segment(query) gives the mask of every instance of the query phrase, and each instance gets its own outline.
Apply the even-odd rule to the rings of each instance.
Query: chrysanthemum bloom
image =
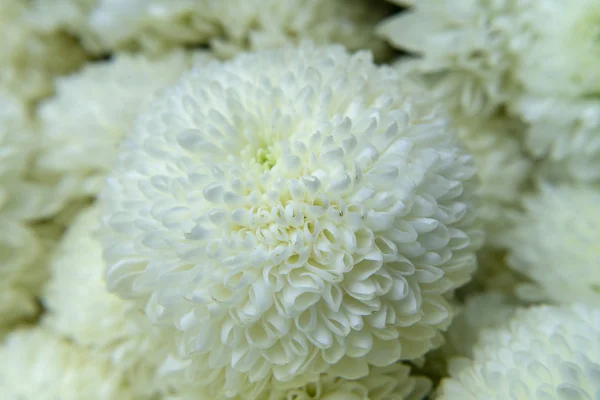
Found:
[[[411,376],[409,367],[400,363],[396,363],[387,367],[372,368],[367,376],[356,380],[349,380],[335,377],[325,374],[317,381],[300,387],[286,390],[268,390],[258,397],[252,397],[256,400],[282,400],[286,399],[305,400],[421,400],[430,392],[431,382],[427,378],[420,376]],[[165,396],[165,400],[208,400],[213,398],[197,391],[188,392]]]
[[[0,86],[4,89],[27,101],[39,99],[52,91],[52,79],[59,74],[66,73],[80,65],[85,60],[85,55],[76,40],[64,32],[50,19],[46,19],[43,25],[39,23],[37,16],[29,6],[30,2],[19,0],[1,0],[0,5],[0,72]]]
[[[414,2],[413,8],[389,19],[378,27],[379,34],[396,47],[418,54],[423,57],[414,62],[414,67],[429,79],[437,95],[453,102],[455,107],[465,114],[473,116],[483,113],[492,113],[513,97],[518,88],[514,76],[521,53],[521,48],[529,43],[529,37],[524,26],[526,21],[519,16],[529,11],[531,1],[521,1],[503,0],[499,1],[445,0],[420,0]]]
[[[351,50],[372,49],[378,56],[384,56],[388,51],[382,40],[375,37],[373,30],[376,23],[384,17],[389,9],[383,1],[354,0],[176,0],[100,0],[89,14],[89,30],[101,47],[112,49],[133,49],[140,48],[157,53],[182,44],[211,44],[218,56],[229,57],[241,51],[278,47],[286,43],[296,43],[303,39],[322,44],[341,43]]]
[[[318,48],[306,46],[242,55],[228,63],[212,63],[189,74],[157,100],[123,143],[119,160],[104,192],[103,231],[108,287],[123,297],[140,300],[151,320],[176,327],[181,355],[189,360],[187,375],[197,383],[226,389],[230,396],[244,390],[247,384],[274,377],[276,385],[299,386],[325,372],[351,380],[367,375],[369,365],[381,367],[425,354],[453,316],[444,297],[470,279],[481,234],[475,223],[473,201],[475,169],[471,157],[460,148],[451,129],[421,88],[401,81],[392,69],[376,67],[366,51],[351,57],[341,46]]]
[[[508,259],[509,266],[532,280],[536,285],[525,285],[519,288],[520,295],[532,300],[548,300],[557,303],[569,303],[577,301],[586,301],[597,304],[600,300],[600,270],[597,263],[600,258],[600,248],[597,241],[600,236],[600,192],[592,187],[553,187],[548,185],[537,195],[526,198],[524,202],[525,211],[515,216],[515,226],[504,235],[505,243],[510,251]]]
[[[600,369],[600,310],[579,305],[567,308],[557,308],[545,306],[519,310],[508,324],[500,328],[488,330],[481,333],[479,341],[474,350],[472,360],[455,359],[450,367],[451,378],[442,382],[437,399],[460,400],[488,399],[492,400],[517,399],[589,399],[596,398],[600,390],[600,381],[597,376]]]
[[[49,214],[53,206],[51,188],[28,180],[29,167],[32,155],[36,148],[36,137],[31,127],[31,122],[21,102],[4,94],[0,94],[0,267],[0,328],[5,327],[21,319],[33,316],[37,311],[35,297],[47,275],[44,267],[37,258],[42,247],[37,235],[30,223]]]
[[[141,112],[154,96],[155,92],[170,84],[191,67],[194,62],[201,62],[210,58],[204,53],[188,53],[177,51],[156,59],[150,59],[142,55],[118,54],[109,61],[91,64],[73,75],[58,79],[56,83],[56,94],[41,105],[38,112],[42,135],[42,152],[37,161],[36,166],[40,175],[63,181],[63,186],[71,188],[65,195],[72,198],[97,195],[104,182],[104,178],[114,163],[119,142],[131,127],[136,115]]]
[[[114,370],[108,361],[74,345],[67,340],[45,329],[35,328],[28,330],[19,330],[12,332],[0,346],[0,392],[4,399],[35,400],[45,399],[76,400],[86,399],[95,400],[136,400],[118,372]]]
[[[155,384],[155,373],[160,363],[166,356],[167,347],[161,337],[155,333],[152,327],[142,313],[134,308],[131,302],[127,302],[107,291],[104,279],[104,263],[102,259],[101,245],[94,237],[99,221],[99,214],[96,206],[84,211],[77,217],[61,240],[52,257],[50,264],[51,278],[44,290],[42,300],[47,310],[43,320],[44,325],[70,339],[77,345],[92,353],[110,360],[114,370],[122,371],[133,393],[140,399],[156,395],[159,386]]]
[[[541,178],[569,182],[576,181],[588,184],[600,184],[600,101],[591,97],[576,99],[565,97],[560,98],[522,97],[518,104],[519,110],[529,125],[525,138],[525,146],[528,152],[535,158],[541,160],[541,168],[538,172]]]

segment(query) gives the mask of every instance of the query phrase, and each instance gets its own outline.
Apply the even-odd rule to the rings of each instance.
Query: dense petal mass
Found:
[[[131,400],[136,399],[124,383],[120,374],[112,370],[111,364],[106,360],[73,345],[67,340],[43,328],[33,328],[29,330],[18,330],[10,334],[0,347],[0,392],[5,399],[33,400],[45,399],[78,400],[85,399],[96,400]]]
[[[461,149],[447,121],[421,87],[400,79],[392,69],[375,67],[368,52],[350,55],[340,47],[317,48],[306,46],[242,55],[227,63],[212,63],[194,70],[156,100],[123,144],[118,162],[103,193],[103,243],[108,264],[107,283],[112,291],[145,304],[148,316],[155,322],[176,327],[181,356],[188,359],[187,374],[198,383],[226,389],[230,395],[238,393],[246,386],[274,376],[276,384],[294,387],[316,379],[323,371],[352,380],[366,375],[369,365],[384,367],[402,359],[413,359],[429,351],[453,316],[445,297],[471,277],[481,236],[474,210],[475,170],[472,158]]]
[[[39,174],[62,180],[70,189],[69,197],[74,197],[97,194],[104,182],[104,177],[113,166],[119,142],[132,125],[136,115],[143,111],[156,92],[173,82],[195,63],[205,62],[210,57],[204,53],[176,51],[153,60],[143,55],[116,54],[112,60],[91,64],[75,74],[56,80],[56,94],[41,105],[38,112],[42,133],[42,152],[36,163]]]
[[[157,366],[165,357],[169,348],[145,318],[140,318],[143,314],[134,308],[132,304],[107,291],[104,281],[104,265],[101,252],[101,245],[94,237],[99,221],[99,215],[96,206],[84,211],[75,219],[57,247],[50,263],[51,278],[44,290],[42,299],[47,311],[43,320],[43,325],[71,339],[74,343],[92,353],[111,361],[113,370],[122,372],[133,392],[139,399],[148,398],[156,393],[159,389],[155,383]]]
[[[511,321],[504,326],[482,332],[480,339],[474,350],[472,359],[455,359],[450,369],[451,377],[443,381],[440,388],[438,399],[456,400],[472,400],[479,399],[500,400],[512,398],[519,399],[589,399],[596,398],[600,390],[600,381],[598,377],[600,369],[600,309],[579,305],[563,308],[541,306],[517,311]]]
[[[557,303],[570,303],[576,301],[596,303],[600,302],[600,271],[598,267],[600,252],[598,241],[600,234],[600,192],[590,187],[553,187],[546,184],[540,193],[525,200],[525,211],[515,216],[516,225],[504,235],[504,240],[510,251],[508,259],[509,266],[532,280],[536,286],[525,285],[520,288],[521,295],[532,300],[548,300]]]

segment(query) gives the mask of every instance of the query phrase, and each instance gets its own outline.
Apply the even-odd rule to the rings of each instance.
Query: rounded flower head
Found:
[[[194,62],[201,62],[209,58],[203,53],[186,53],[177,51],[154,60],[141,55],[118,54],[110,61],[91,64],[78,73],[57,80],[56,95],[46,100],[39,109],[39,118],[42,131],[43,149],[36,166],[40,173],[57,177],[73,188],[68,195],[72,196],[95,195],[104,183],[104,177],[112,166],[116,157],[118,144],[133,124],[135,116],[142,111],[157,91],[170,84],[191,67]]]
[[[498,400],[511,398],[528,399],[540,398],[549,399],[579,399],[596,397],[600,389],[600,381],[597,374],[600,369],[600,310],[577,305],[567,308],[556,308],[547,306],[518,310],[507,325],[482,332],[479,341],[474,350],[472,359],[455,359],[450,368],[451,378],[443,381],[437,399],[462,400],[489,399]]]
[[[367,376],[356,380],[349,380],[324,374],[316,381],[300,387],[284,390],[268,390],[258,396],[252,398],[256,400],[283,400],[287,399],[306,400],[421,400],[430,392],[431,382],[425,377],[409,375],[410,371],[409,367],[400,363],[397,363],[386,367],[372,368]],[[165,400],[209,400],[210,396],[194,391],[165,396]]]
[[[351,50],[371,49],[379,56],[385,56],[388,50],[383,41],[375,37],[373,30],[375,24],[384,17],[389,9],[383,1],[347,0],[226,0],[136,0],[124,2],[120,0],[100,0],[89,16],[89,28],[101,47],[112,49],[117,48],[135,49],[141,47],[147,50],[157,52],[183,44],[196,44],[210,43],[216,54],[222,57],[229,57],[241,51],[279,47],[287,43],[296,43],[301,40],[310,40],[320,44],[341,43]]]
[[[525,200],[525,212],[515,216],[515,226],[504,235],[504,241],[510,251],[507,261],[510,267],[521,273],[536,283],[536,288],[526,284],[520,288],[520,294],[526,297],[535,296],[530,300],[548,300],[558,303],[568,303],[576,301],[588,301],[596,304],[600,299],[600,271],[597,266],[600,253],[597,240],[600,235],[600,192],[590,187],[556,187],[544,186],[540,194]]]
[[[109,289],[146,303],[146,312],[152,320],[176,326],[180,351],[192,363],[186,371],[197,382],[223,387],[233,394],[243,389],[245,382],[258,382],[273,375],[277,383],[298,386],[324,372],[351,379],[367,375],[368,365],[387,366],[399,360],[417,358],[430,349],[452,316],[444,296],[470,278],[480,237],[472,204],[475,170],[471,158],[461,149],[443,117],[420,88],[400,81],[392,70],[376,67],[367,52],[351,56],[341,47],[314,48],[309,45],[240,56],[228,63],[213,63],[190,73],[158,99],[148,113],[142,116],[121,149],[120,158],[104,192],[103,235]]]
[[[168,350],[144,317],[128,302],[107,291],[104,280],[104,266],[100,243],[93,237],[98,226],[99,216],[97,208],[93,207],[79,214],[64,236],[53,254],[50,264],[51,279],[46,286],[42,298],[47,310],[43,321],[44,325],[72,340],[77,345],[85,348],[90,352],[109,359],[113,364],[113,370],[122,371],[133,391],[139,396],[152,395],[157,389],[154,383],[156,369],[166,355],[164,350]]]
[[[75,346],[68,341],[45,329],[36,328],[29,330],[17,330],[10,334],[0,346],[0,357],[2,361],[0,368],[0,393],[7,399],[32,400],[47,399],[76,400],[87,399],[94,400],[135,399],[119,374],[113,370],[112,365],[104,359]]]

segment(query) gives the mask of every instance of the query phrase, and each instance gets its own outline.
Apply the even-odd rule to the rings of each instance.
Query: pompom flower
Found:
[[[33,400],[48,399],[75,400],[87,399],[92,400],[131,400],[136,399],[124,383],[119,373],[114,370],[109,362],[70,343],[66,340],[47,330],[40,328],[34,328],[30,330],[17,330],[10,334],[0,346],[0,392],[5,399]]]
[[[170,84],[191,67],[194,62],[202,62],[210,57],[202,53],[188,53],[177,51],[157,59],[151,59],[142,55],[118,54],[109,61],[90,64],[81,71],[57,80],[55,96],[48,99],[41,105],[38,111],[42,134],[42,152],[36,163],[38,174],[50,178],[62,180],[63,186],[71,188],[64,195],[71,197],[91,196],[98,193],[104,182],[104,178],[114,163],[119,142],[132,125],[136,115],[142,111],[157,91]]]
[[[600,390],[600,381],[597,374],[600,369],[600,310],[579,305],[566,308],[557,308],[546,306],[518,310],[508,325],[482,332],[480,339],[473,352],[473,358],[469,360],[459,359],[454,360],[450,368],[451,378],[442,382],[437,399],[444,400],[472,400],[479,399],[502,400],[511,398],[528,399],[540,398],[549,399],[595,398]]]
[[[598,303],[600,299],[600,271],[598,264],[600,253],[598,242],[600,235],[600,191],[589,187],[552,187],[548,185],[537,195],[526,198],[524,203],[525,211],[515,216],[515,226],[504,235],[506,245],[510,252],[507,260],[510,267],[521,273],[533,281],[536,285],[522,285],[519,289],[520,295],[527,299],[536,300],[547,300],[557,303],[568,303],[579,301]]]
[[[36,100],[50,93],[52,89],[52,79],[57,75],[67,73],[81,64],[85,59],[85,55],[75,39],[61,29],[58,19],[47,18],[41,24],[38,19],[39,15],[33,8],[29,8],[31,2],[19,0],[1,0],[0,5],[0,58],[0,86],[25,101]]]
[[[277,47],[287,43],[296,43],[301,40],[311,40],[318,44],[340,43],[352,50],[369,48],[382,58],[387,52],[387,48],[382,40],[375,37],[373,30],[376,23],[384,17],[389,9],[383,1],[345,0],[229,0],[225,1],[213,0],[131,0],[124,2],[120,0],[100,0],[89,14],[89,30],[101,47],[112,49],[133,49],[140,48],[157,53],[182,44],[211,44],[216,54],[222,57],[229,57],[243,50],[254,50]]]
[[[409,367],[400,363],[396,363],[387,367],[372,368],[368,376],[355,380],[349,380],[324,374],[318,381],[307,384],[301,387],[285,390],[268,390],[258,397],[252,398],[256,400],[282,400],[286,399],[305,400],[421,400],[430,392],[431,382],[425,377],[409,375],[410,371]],[[195,391],[187,393],[179,393],[165,396],[165,400],[208,400],[212,397]]]
[[[475,169],[471,157],[461,149],[446,120],[422,88],[400,80],[394,70],[376,67],[366,51],[351,57],[342,47],[315,48],[308,46],[241,55],[229,63],[212,63],[191,73],[157,99],[123,144],[117,165],[103,194],[103,243],[108,264],[107,281],[110,290],[145,304],[148,316],[155,322],[176,326],[180,355],[190,362],[185,373],[197,383],[225,389],[230,396],[242,392],[246,386],[274,376],[276,385],[294,387],[315,379],[324,372],[351,380],[367,375],[369,365],[383,367],[402,359],[413,359],[429,351],[453,316],[445,297],[471,277],[481,234],[475,220],[473,202]]]
[[[156,369],[164,359],[169,348],[139,311],[128,302],[107,291],[104,280],[104,268],[101,245],[94,237],[99,221],[98,209],[93,206],[79,214],[64,236],[53,254],[50,264],[51,278],[44,290],[42,300],[47,310],[43,320],[44,325],[70,339],[78,346],[91,353],[110,360],[113,370],[122,372],[136,398],[149,398],[159,390],[156,382]]]

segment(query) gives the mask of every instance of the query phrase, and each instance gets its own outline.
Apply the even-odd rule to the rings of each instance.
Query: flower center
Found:
[[[272,151],[271,145],[267,147],[262,147],[258,149],[255,156],[252,161],[262,166],[266,170],[270,170],[276,164],[277,160]]]

